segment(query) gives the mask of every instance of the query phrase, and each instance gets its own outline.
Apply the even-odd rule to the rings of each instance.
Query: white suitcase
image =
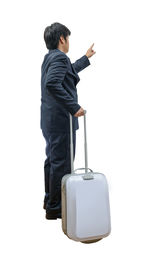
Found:
[[[86,111],[84,111],[84,127],[85,149],[85,168],[82,168],[74,170],[73,161],[73,148],[72,125],[72,117],[70,113],[70,133],[71,167],[71,174],[67,174],[63,176],[61,183],[61,190],[62,212],[62,230],[70,239],[84,243],[91,243],[96,242],[105,237],[109,235],[111,230],[110,213],[108,186],[107,181],[105,175],[101,173],[95,172],[88,168],[87,157],[86,127]],[[81,170],[84,169],[86,173],[80,173],[81,174],[74,173],[78,170]],[[90,170],[90,172],[87,171]]]

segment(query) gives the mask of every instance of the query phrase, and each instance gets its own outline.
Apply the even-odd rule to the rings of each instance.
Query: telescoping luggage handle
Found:
[[[92,173],[93,171],[90,169],[88,167],[88,163],[87,150],[87,142],[86,125],[86,115],[87,111],[85,109],[84,111],[84,143],[85,159],[85,168],[77,168],[79,169],[74,170],[73,155],[73,135],[72,120],[72,116],[70,113],[70,148],[71,164],[71,173],[75,173],[78,170],[82,170],[84,169],[85,171],[85,175],[83,175],[83,179],[87,180],[89,179],[93,179],[94,177]],[[88,173],[88,169],[91,171],[89,172]]]

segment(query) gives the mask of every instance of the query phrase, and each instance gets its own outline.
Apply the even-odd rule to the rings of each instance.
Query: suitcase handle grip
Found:
[[[77,168],[79,169],[76,169],[75,168],[74,173],[78,170],[85,170],[86,168]],[[91,173],[92,172],[94,171],[89,168],[86,169],[89,169]]]

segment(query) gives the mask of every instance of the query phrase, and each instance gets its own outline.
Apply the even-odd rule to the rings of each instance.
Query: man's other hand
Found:
[[[84,115],[84,109],[81,107],[74,115],[75,117],[79,117]]]

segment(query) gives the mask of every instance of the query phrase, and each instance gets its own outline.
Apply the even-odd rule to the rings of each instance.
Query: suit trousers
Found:
[[[70,174],[71,172],[71,166],[70,145],[70,133],[65,132],[63,133],[53,132],[49,134],[42,130],[42,132],[46,142],[46,149],[45,147],[46,158],[44,164],[44,174],[45,190],[45,194],[44,201],[46,205],[46,213],[53,215],[61,214],[61,181],[62,177],[66,174]],[[75,159],[76,139],[76,132],[74,129],[73,134],[73,160]]]

